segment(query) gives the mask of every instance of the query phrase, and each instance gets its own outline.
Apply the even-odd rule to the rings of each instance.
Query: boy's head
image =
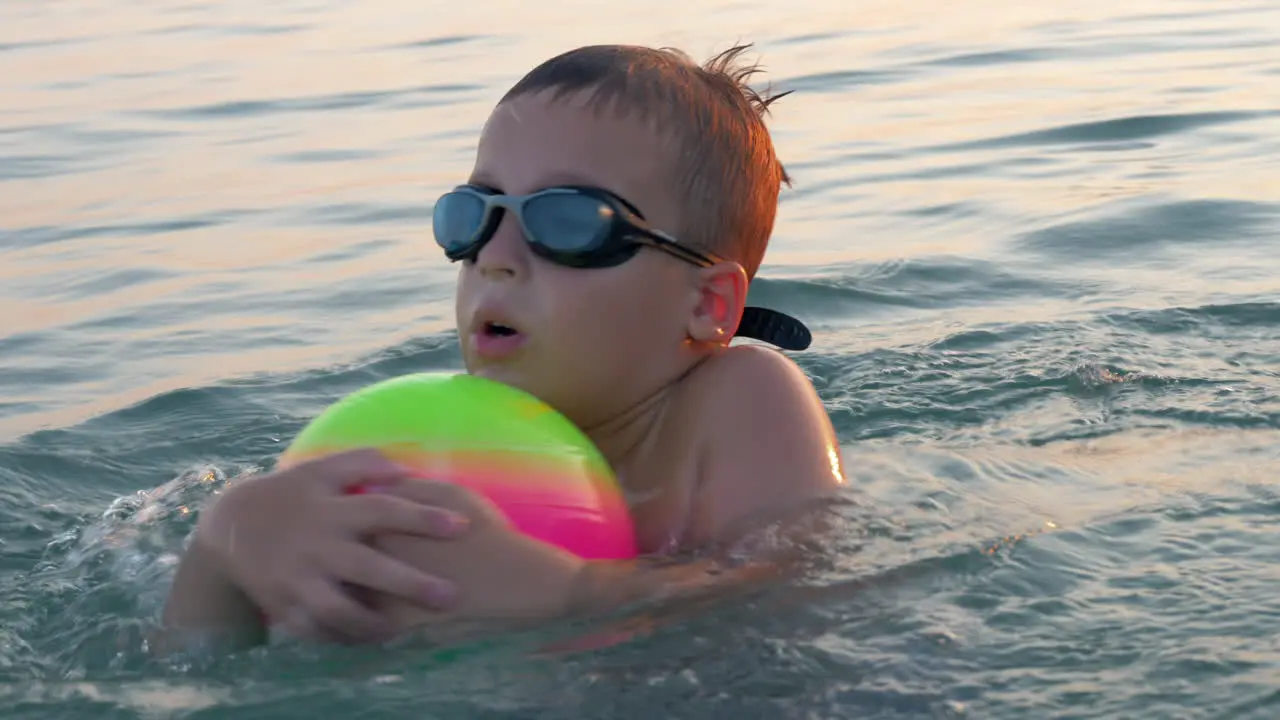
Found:
[[[759,94],[746,83],[759,68],[739,62],[749,46],[737,46],[719,54],[700,66],[679,50],[617,45],[601,45],[578,48],[550,59],[530,71],[507,92],[500,104],[528,94],[550,91],[553,97],[564,98],[585,92],[596,112],[612,112],[638,119],[664,136],[667,144],[660,162],[680,210],[678,226],[663,228],[684,243],[741,264],[750,280],[759,268],[772,232],[781,185],[790,181],[777,157],[764,118],[772,102],[786,95]]]
[[[734,48],[700,67],[676,52],[624,46],[592,46],[562,54],[533,69],[503,97],[484,126],[471,179],[436,203],[434,223],[436,238],[454,260],[462,260],[457,293],[458,326],[468,371],[498,379],[537,394],[586,428],[606,422],[654,396],[684,374],[701,357],[738,334],[797,350],[807,345],[807,332],[797,320],[756,308],[744,316],[747,287],[761,261],[775,217],[778,191],[787,178],[775,155],[762,117],[770,102],[744,85],[756,68],[736,65],[743,48]]]

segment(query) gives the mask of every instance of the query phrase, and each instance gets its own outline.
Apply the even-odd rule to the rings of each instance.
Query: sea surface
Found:
[[[4,0],[0,5],[0,717],[30,720],[136,718],[1280,718],[1280,5],[1272,0],[1164,0],[960,3],[863,0],[441,3],[382,0]],[[547,656],[519,637],[457,657],[411,647],[318,651],[285,644],[203,664],[150,662],[141,635],[163,600],[177,555],[204,501],[230,478],[268,466],[295,431],[330,402],[366,384],[408,371],[460,369],[450,301],[455,275],[430,238],[431,199],[468,173],[479,128],[501,92],[537,62],[571,47],[608,41],[678,46],[701,59],[740,41],[752,42],[776,90],[793,90],[771,117],[779,153],[794,177],[754,296],[809,321],[815,346],[794,356],[818,386],[838,430],[852,481],[828,560],[807,580],[642,631],[630,641],[592,652]]]

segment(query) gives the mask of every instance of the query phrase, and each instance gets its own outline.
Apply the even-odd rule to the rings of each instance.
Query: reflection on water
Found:
[[[23,718],[192,715],[200,717],[641,716],[987,717],[1273,717],[1278,546],[1274,536],[1280,419],[1280,52],[1280,5],[1258,1],[997,3],[983,12],[947,2],[660,2],[604,7],[583,2],[454,4],[337,0],[144,2],[5,0],[0,10],[0,697]],[[841,436],[855,500],[828,569],[807,588],[789,588],[585,657],[526,661],[486,654],[451,664],[410,651],[364,656],[271,652],[207,668],[155,668],[144,663],[137,626],[156,606],[194,508],[225,478],[269,464],[282,443],[329,401],[377,379],[415,370],[458,368],[451,302],[454,272],[432,248],[430,201],[468,172],[476,136],[493,102],[532,64],[574,45],[614,41],[677,45],[702,58],[740,40],[755,41],[775,88],[797,91],[774,106],[772,129],[796,185],[787,191],[756,299],[802,316],[815,329],[814,351],[796,356],[819,388]]]

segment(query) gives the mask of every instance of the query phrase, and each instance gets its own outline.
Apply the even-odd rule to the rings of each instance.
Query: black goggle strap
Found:
[[[799,320],[781,312],[762,307],[748,306],[744,310],[736,335],[769,343],[784,350],[797,351],[805,350],[810,346],[812,339],[810,330]]]

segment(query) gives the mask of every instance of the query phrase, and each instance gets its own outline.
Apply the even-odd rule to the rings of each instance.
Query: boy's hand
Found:
[[[233,583],[270,619],[281,623],[292,634],[303,637],[348,642],[386,639],[391,629],[382,617],[360,600],[350,586],[384,593],[433,610],[448,610],[456,593],[452,583],[424,572],[376,550],[366,539],[387,532],[447,539],[459,536],[468,525],[465,516],[379,491],[421,482],[374,450],[361,450],[338,454],[250,479],[230,489],[201,517],[195,541],[207,548]],[[366,489],[360,494],[348,493],[356,484]]]
[[[418,569],[453,580],[458,590],[457,601],[447,617],[422,612],[421,602],[407,602],[393,598],[379,598],[379,602],[400,629],[444,619],[491,620],[535,620],[561,617],[570,611],[589,563],[561,548],[527,536],[514,527],[494,504],[478,493],[454,484],[425,480],[388,489],[395,496],[453,511],[470,518],[470,526],[466,536],[445,544],[397,533],[381,534],[374,540],[375,545]]]

